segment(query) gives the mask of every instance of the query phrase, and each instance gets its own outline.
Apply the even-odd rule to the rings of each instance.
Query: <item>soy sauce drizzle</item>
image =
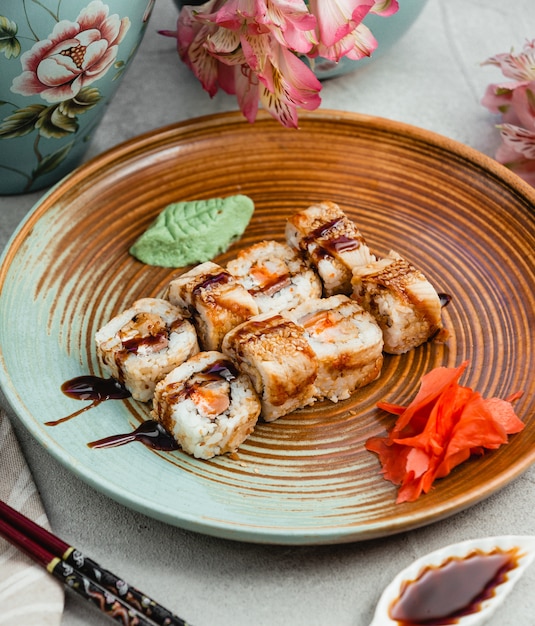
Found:
[[[475,551],[464,557],[451,557],[438,566],[427,566],[416,579],[403,582],[399,596],[390,607],[389,616],[401,626],[434,626],[458,623],[460,617],[477,613],[484,601],[492,596],[496,587],[507,579],[507,573],[518,566],[518,548],[506,551],[497,548],[489,552]]]
[[[289,273],[285,273],[278,276],[275,276],[268,281],[263,284],[248,290],[251,295],[264,294],[270,296],[291,285],[291,279]]]
[[[86,444],[91,448],[100,448],[117,447],[135,441],[139,441],[145,445],[155,450],[170,451],[179,449],[179,446],[172,436],[165,430],[161,424],[154,420],[148,420],[144,422],[132,432],[109,436]]]
[[[45,422],[45,426],[55,426],[71,419],[107,400],[114,399],[124,399],[130,397],[130,392],[116,380],[112,378],[107,379],[90,375],[83,375],[65,381],[61,386],[61,391],[66,395],[71,398],[79,400],[92,400],[90,404],[71,414],[57,420]]]
[[[208,375],[213,375],[217,377],[222,378],[229,382],[239,377],[239,373],[233,363],[229,360],[224,359],[220,359],[212,364],[205,368],[202,373]]]
[[[316,239],[324,237],[330,233],[336,226],[342,222],[342,218],[338,217],[330,221],[321,224],[309,234],[306,238],[309,241],[313,241]]]
[[[324,244],[329,250],[340,253],[347,252],[358,249],[362,243],[356,239],[348,237],[345,235],[341,235]]]
[[[162,332],[154,335],[146,336],[136,336],[130,339],[122,341],[123,349],[128,353],[138,353],[142,347],[154,351],[158,351],[168,346],[168,337],[167,332]]]
[[[218,286],[228,284],[231,280],[231,276],[225,271],[212,274],[206,274],[200,282],[194,287],[193,292],[194,295],[198,295],[202,290],[210,289]]]
[[[438,295],[441,307],[443,308],[447,306],[451,301],[452,300],[452,296],[448,294],[444,293],[439,293]]]
[[[328,222],[321,224],[306,237],[305,240],[307,246],[313,242],[318,243],[319,247],[317,251],[317,256],[322,256],[339,253],[347,252],[358,249],[362,243],[359,239],[347,236],[346,234],[336,234],[336,228],[343,222],[342,218],[336,218]],[[316,241],[319,239],[323,241],[320,242]]]

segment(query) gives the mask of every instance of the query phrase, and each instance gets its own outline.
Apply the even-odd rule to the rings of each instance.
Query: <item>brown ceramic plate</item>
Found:
[[[55,456],[93,486],[126,505],[166,522],[204,533],[247,541],[295,544],[343,542],[378,537],[421,526],[453,514],[489,496],[525,471],[535,459],[535,351],[533,337],[535,302],[535,191],[489,158],[443,137],[395,122],[358,115],[325,111],[301,116],[300,131],[286,130],[264,115],[252,126],[233,113],[193,120],[144,135],[103,154],[68,177],[41,200],[13,238],[4,258],[0,275],[0,312],[3,386],[18,415],[36,438]],[[260,424],[235,459],[221,457],[208,462],[195,460],[180,452],[159,453],[137,443],[103,451],[88,448],[89,441],[130,430],[148,415],[148,408],[132,401],[108,401],[55,428],[43,424],[78,410],[80,403],[61,394],[60,385],[67,379],[85,373],[99,373],[92,337],[99,326],[138,297],[160,295],[175,272],[143,265],[128,255],[129,246],[169,202],[244,193],[255,200],[256,212],[242,240],[216,261],[224,263],[241,247],[265,238],[283,239],[285,219],[292,211],[325,199],[338,202],[359,226],[378,255],[395,249],[423,270],[439,291],[451,294],[452,302],[444,311],[444,321],[451,334],[447,344],[430,343],[401,357],[387,357],[380,379],[340,404],[323,403],[269,424]],[[368,436],[384,434],[393,418],[375,408],[379,399],[404,404],[416,394],[421,376],[438,365],[455,366],[467,358],[471,363],[462,381],[487,396],[504,397],[520,389],[526,392],[516,407],[527,428],[499,450],[464,463],[415,503],[395,505],[396,489],[381,477],[377,457],[363,448]]]

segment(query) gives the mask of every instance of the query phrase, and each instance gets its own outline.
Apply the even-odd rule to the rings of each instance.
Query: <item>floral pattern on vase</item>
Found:
[[[54,182],[78,164],[87,148],[87,141],[102,117],[106,102],[115,93],[119,80],[141,41],[155,0],[141,0],[132,4],[142,8],[139,29],[126,40],[133,23],[128,15],[122,16],[109,10],[114,1],[93,0],[77,10],[72,19],[63,16],[62,0],[42,1],[32,5],[31,13],[25,5],[26,23],[12,19],[10,15],[0,15],[0,53],[4,58],[4,67],[18,64],[9,87],[5,83],[7,76],[0,78],[3,84],[0,102],[0,181],[3,174],[20,179],[15,185],[22,188],[4,190],[0,183],[0,193],[15,193],[33,190]],[[30,48],[22,52],[23,47],[27,41],[33,42]],[[28,140],[24,147],[18,144],[24,137]],[[48,30],[45,37],[40,36],[45,26]],[[123,41],[127,44],[124,50],[119,46]],[[22,4],[26,4],[28,0],[16,0]],[[71,12],[75,2],[69,1]],[[13,98],[23,95],[23,101]]]

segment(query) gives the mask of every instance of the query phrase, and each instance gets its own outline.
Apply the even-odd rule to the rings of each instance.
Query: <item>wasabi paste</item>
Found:
[[[173,203],[167,206],[159,215],[153,223],[137,240],[129,250],[132,255],[144,263],[155,266],[178,268],[211,260],[226,249],[242,235],[252,216],[254,209],[254,202],[246,195],[236,195],[231,197]]]

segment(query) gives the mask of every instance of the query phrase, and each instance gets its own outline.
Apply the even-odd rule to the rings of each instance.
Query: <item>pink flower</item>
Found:
[[[311,11],[317,16],[318,24],[319,38],[322,44],[328,48],[332,46],[354,30],[362,21],[374,4],[374,0],[310,0]]]
[[[493,65],[499,67],[505,77],[512,78],[515,82],[530,81],[535,80],[535,40],[526,42],[521,53],[517,55],[510,53],[502,53],[488,59],[482,65]]]
[[[367,26],[360,24],[337,42],[330,46],[326,46],[321,43],[316,47],[316,55],[338,62],[343,56],[354,60],[358,60],[371,55],[377,46],[377,41]]]
[[[314,31],[316,24],[316,18],[310,14],[304,0],[229,0],[216,12],[216,21],[219,25],[232,30],[244,30],[249,34],[271,33],[281,45],[300,53],[307,53],[315,42]]]
[[[362,21],[369,11],[388,16],[398,10],[397,0],[235,0],[210,0],[199,7],[184,6],[180,14],[176,32],[163,31],[162,34],[176,37],[179,56],[193,71],[206,91],[212,96],[221,88],[228,93],[236,94],[240,108],[249,121],[255,121],[259,103],[285,126],[297,127],[298,108],[313,110],[320,105],[321,84],[304,59],[322,56],[337,61],[344,56],[357,60],[372,53],[378,43]]]
[[[520,54],[508,53],[499,54],[485,61],[483,65],[492,65],[500,68],[504,76],[513,80],[506,82],[489,85],[481,103],[494,114],[501,114],[502,122],[499,126],[502,142],[495,155],[496,159],[533,185],[535,185],[535,40],[526,42]]]
[[[498,149],[496,153],[496,160],[510,169],[520,176],[527,182],[535,187],[535,131],[531,131],[509,124],[502,124],[498,126],[500,131],[503,144]]]
[[[181,11],[178,22],[177,33],[167,32],[162,33],[177,37],[179,55],[191,68],[207,92],[212,96],[221,88],[228,93],[236,94],[240,108],[248,120],[252,122],[256,119],[259,102],[284,125],[297,127],[297,108],[317,108],[320,103],[319,92],[322,86],[311,70],[294,52],[309,51],[314,43],[315,18],[308,13],[305,3],[300,0],[286,0],[277,3],[272,0],[232,0],[222,4],[217,0],[213,0],[197,8],[186,6]]]
[[[14,79],[11,89],[13,92],[28,96],[38,94],[49,103],[58,102],[75,97],[82,89],[104,76],[116,60],[119,44],[130,26],[129,18],[120,19],[118,15],[108,16],[109,8],[99,0],[95,0],[82,10],[75,22],[63,20],[57,23],[48,38],[38,42],[20,58],[24,72]]]
[[[195,7],[186,6],[181,10],[177,27],[177,32],[161,31],[163,35],[177,37],[177,48],[180,58],[189,66],[204,88],[212,97],[216,94],[220,86],[220,75],[226,72],[226,66],[219,61],[210,51],[209,43],[219,30],[218,26],[207,19],[201,19]],[[230,36],[227,42],[227,48],[229,53],[239,45],[239,41],[233,32],[227,31]],[[210,11],[217,0],[212,0],[199,8]]]
[[[255,122],[259,101],[267,111],[284,125],[290,127],[297,127],[298,116],[297,111],[299,107],[312,110],[318,107],[321,102],[320,96],[321,84],[307,64],[284,46],[280,45],[269,33],[255,36],[246,35],[241,38],[241,51],[228,56],[219,54],[217,58],[224,64],[232,65],[234,69],[234,80],[231,84],[221,81],[221,87],[229,93],[236,93],[240,108],[249,122]]]
[[[297,111],[299,107],[308,110],[315,110],[322,103],[319,94],[322,85],[307,65],[295,55],[284,47],[279,45],[274,50],[269,63],[259,77],[264,87],[260,94],[260,100],[264,108],[283,124],[288,127],[298,128],[298,115]]]

